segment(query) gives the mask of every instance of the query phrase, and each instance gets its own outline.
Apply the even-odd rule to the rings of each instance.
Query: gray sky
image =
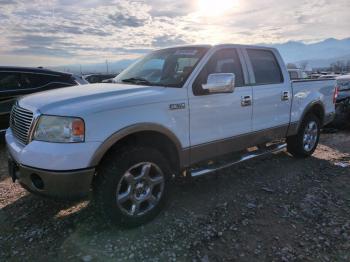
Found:
[[[264,43],[282,43],[290,40],[308,42],[318,41],[331,37],[342,39],[350,36],[350,0],[295,0],[291,1],[261,0],[148,0],[127,1],[121,0],[20,0],[0,0],[0,65],[48,66],[81,63],[95,63],[104,61],[136,58],[152,49],[167,46],[195,43],[243,43],[247,44]]]

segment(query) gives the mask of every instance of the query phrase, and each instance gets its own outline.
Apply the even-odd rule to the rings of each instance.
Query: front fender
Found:
[[[114,144],[121,140],[129,135],[144,131],[152,131],[157,132],[166,136],[173,142],[176,147],[179,157],[181,163],[184,164],[189,160],[185,160],[189,157],[186,154],[187,150],[183,151],[181,144],[179,140],[174,133],[167,128],[161,125],[152,123],[139,123],[124,128],[116,132],[106,139],[99,147],[91,158],[90,162],[90,166],[96,166],[99,164],[103,157]]]

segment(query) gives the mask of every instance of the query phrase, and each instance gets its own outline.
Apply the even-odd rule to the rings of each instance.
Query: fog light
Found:
[[[34,187],[40,190],[43,190],[44,188],[44,183],[42,179],[41,179],[39,175],[35,174],[31,174],[30,178],[31,178],[32,183]]]

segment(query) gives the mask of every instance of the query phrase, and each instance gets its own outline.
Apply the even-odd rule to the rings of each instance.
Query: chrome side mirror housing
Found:
[[[209,91],[209,93],[231,93],[234,91],[235,83],[235,74],[233,73],[216,73],[208,75],[207,84],[202,84],[202,88]]]

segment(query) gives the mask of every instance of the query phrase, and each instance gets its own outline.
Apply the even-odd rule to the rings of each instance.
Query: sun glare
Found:
[[[197,0],[197,9],[200,14],[204,16],[219,16],[232,10],[232,9],[238,5],[238,1],[236,0]]]

